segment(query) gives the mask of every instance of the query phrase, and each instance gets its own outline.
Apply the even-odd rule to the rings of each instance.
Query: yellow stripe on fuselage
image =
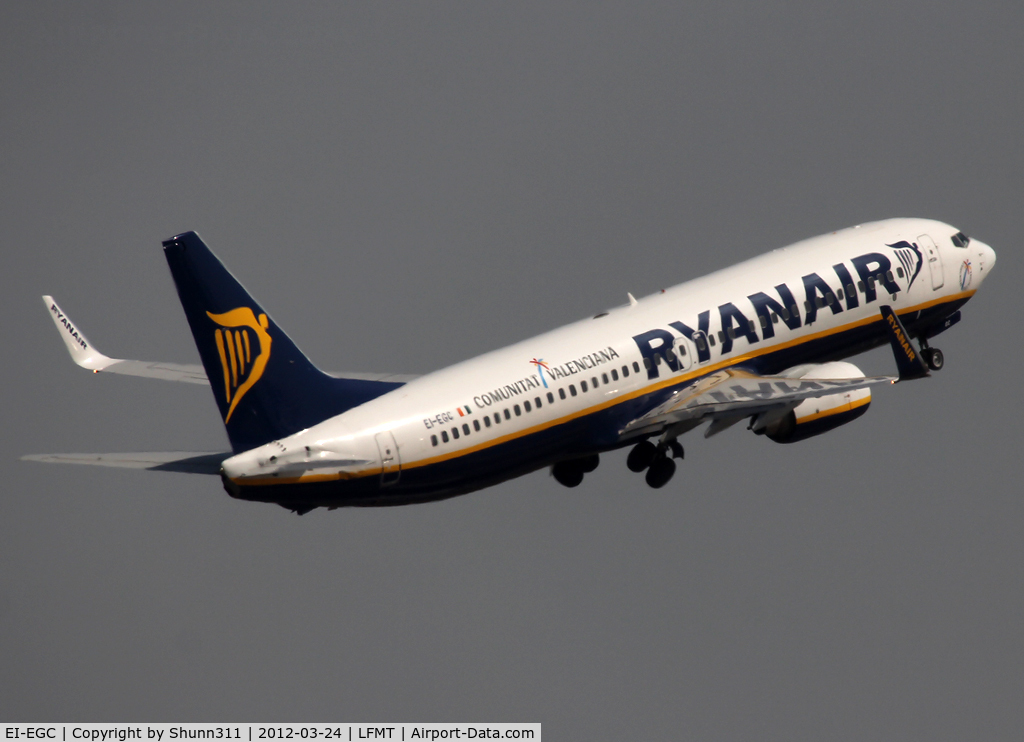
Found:
[[[404,470],[427,466],[467,455],[523,437],[534,434],[648,394],[703,376],[723,368],[735,366],[755,358],[870,324],[883,321],[880,315],[868,317],[834,328],[758,349],[714,363],[692,368],[686,373],[664,379],[641,388],[555,419],[488,440],[472,446],[402,464],[400,469]],[[264,478],[257,480],[238,479],[237,484],[251,486],[296,483],[307,483],[354,479],[381,474],[381,467],[357,472],[333,474],[312,474],[289,478]],[[944,303],[970,298],[976,292],[972,290],[905,308],[896,312],[897,315],[919,311]],[[852,405],[852,409],[870,401],[865,400]],[[805,423],[811,418],[800,421]]]

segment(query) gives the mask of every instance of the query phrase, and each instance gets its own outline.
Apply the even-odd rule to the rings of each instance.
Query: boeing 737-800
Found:
[[[943,366],[943,354],[928,341],[961,320],[960,308],[973,296],[996,263],[993,249],[944,222],[891,218],[803,241],[643,298],[515,344],[419,377],[327,373],[317,370],[193,232],[176,235],[162,245],[203,364],[197,366],[112,359],[96,350],[50,296],[42,297],[75,362],[95,372],[128,374],[209,385],[220,409],[232,450],[224,453],[62,454],[27,456],[30,460],[129,467],[219,475],[228,494],[239,499],[276,503],[301,514],[318,507],[381,506],[428,502],[468,493],[548,466],[559,483],[573,488],[597,467],[601,453],[631,446],[626,465],[654,488],[668,484],[683,453],[678,437],[705,423],[707,437],[745,420],[750,430],[779,443],[800,441],[856,419],[867,410],[873,385],[923,377]],[[844,359],[890,342],[899,376],[868,376]]]

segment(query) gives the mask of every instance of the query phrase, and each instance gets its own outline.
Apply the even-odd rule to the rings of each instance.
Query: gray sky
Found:
[[[1020,218],[1024,196],[1023,10],[1015,3],[704,4],[335,5],[15,3],[0,9],[0,101],[4,423],[0,515],[0,720],[153,720],[540,721],[552,739],[996,739],[1024,726],[1024,500],[1020,492]],[[217,450],[227,446],[214,402],[202,387],[90,375],[71,365],[38,296],[51,292],[100,349],[113,356],[183,362],[198,359],[160,249],[160,239],[195,228],[310,357],[323,368],[422,373],[491,349],[804,237],[891,215],[941,218],[994,246],[998,268],[941,343],[948,367],[931,379],[880,391],[866,417],[827,436],[783,447],[736,428],[708,441],[687,435],[687,460],[669,487],[651,492],[615,453],[575,491],[561,488],[544,472],[436,505],[293,515],[278,507],[231,501],[214,478],[20,463],[18,455],[43,451]],[[879,350],[855,360],[868,373],[892,372],[891,354]]]

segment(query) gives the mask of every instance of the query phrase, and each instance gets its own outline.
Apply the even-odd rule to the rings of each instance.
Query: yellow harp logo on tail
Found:
[[[208,317],[220,326],[215,332],[215,343],[220,358],[224,379],[225,397],[229,405],[224,423],[229,421],[235,408],[244,396],[262,376],[270,356],[271,337],[267,331],[269,323],[266,314],[261,313],[258,319],[251,308],[242,307],[220,314],[207,313]]]

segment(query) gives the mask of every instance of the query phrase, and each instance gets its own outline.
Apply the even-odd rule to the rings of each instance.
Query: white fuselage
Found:
[[[361,496],[407,498],[425,500],[467,492],[566,458],[613,449],[630,441],[619,432],[667,392],[720,368],[739,365],[767,375],[800,364],[844,358],[886,341],[878,307],[890,304],[913,334],[943,320],[972,296],[994,264],[995,252],[975,239],[962,248],[952,242],[956,228],[930,220],[894,219],[858,226],[791,245],[588,318],[417,378],[389,393],[293,435],[225,460],[224,476],[240,486],[333,484],[341,488],[359,483]]]

